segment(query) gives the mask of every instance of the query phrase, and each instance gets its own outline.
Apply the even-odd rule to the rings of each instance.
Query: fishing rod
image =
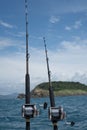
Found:
[[[66,114],[63,110],[63,107],[60,106],[58,107],[55,106],[55,102],[53,90],[52,86],[51,77],[51,72],[49,68],[49,62],[47,50],[45,37],[43,37],[45,50],[46,58],[47,68],[48,74],[48,78],[49,84],[48,82],[49,88],[49,93],[50,103],[50,107],[48,113],[50,119],[53,125],[53,129],[56,130],[58,130],[58,124],[57,126],[58,121],[60,121],[64,119],[65,119],[65,124],[67,125],[74,126],[75,124],[75,122],[73,121],[67,121],[66,118]]]
[[[50,77],[51,72],[49,68],[49,64],[48,60],[50,60],[48,58],[46,45],[45,40],[45,38],[43,38],[44,40],[44,44],[46,57],[47,67],[48,75],[49,87],[49,91],[50,101],[51,107],[55,107],[54,92],[53,94],[53,92],[51,80],[51,75]]]
[[[25,103],[22,107],[22,115],[25,119],[26,123],[26,130],[30,130],[30,119],[35,117],[37,114],[37,109],[35,104],[30,104],[30,82],[29,67],[29,60],[28,45],[28,4],[27,0],[25,0],[25,8],[26,12],[25,12],[26,26],[26,68],[25,83]]]
[[[44,44],[46,57],[47,68],[48,74],[48,78],[49,84],[48,82],[49,88],[49,93],[50,103],[49,114],[48,112],[49,116],[49,117],[53,125],[53,129],[56,130],[58,130],[58,126],[57,122],[64,119],[65,113],[63,112],[63,108],[61,106],[57,107],[55,106],[55,102],[53,90],[52,86],[51,77],[51,72],[49,68],[49,62],[47,50],[45,37],[42,39],[44,40]]]
[[[27,0],[25,0],[25,5],[26,13],[25,11],[26,21],[26,69],[25,82],[25,91],[26,95],[25,99],[25,103],[28,104],[30,103],[30,81],[29,68],[29,59],[28,46],[28,15],[27,4]]]

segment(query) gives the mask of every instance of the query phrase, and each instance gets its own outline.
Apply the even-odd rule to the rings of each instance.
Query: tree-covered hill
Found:
[[[55,81],[51,83],[53,84],[52,85],[55,96],[64,95],[78,95],[87,94],[87,86],[78,82],[65,82],[59,81]],[[49,89],[48,83],[42,83],[38,85],[37,85],[33,91],[32,89],[31,95],[34,96],[39,97],[37,96],[42,97],[50,95],[49,94],[48,87]]]
[[[56,81],[52,82],[52,85],[55,97],[56,96],[60,96],[75,95],[86,95],[87,93],[87,85],[82,84],[78,82],[69,82],[59,81]],[[31,92],[31,97],[45,97],[49,96],[49,90],[48,92],[49,89],[48,82],[44,82],[46,83],[42,83],[36,86]],[[22,93],[18,95],[18,98],[25,98],[25,94]]]

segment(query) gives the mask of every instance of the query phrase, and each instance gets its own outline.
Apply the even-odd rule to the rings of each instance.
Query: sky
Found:
[[[49,63],[51,74],[51,81],[72,81],[79,82],[83,83],[87,85],[87,0],[28,0],[28,30],[29,36],[28,40],[29,44],[29,64],[30,84],[31,90],[37,85],[43,82],[48,82],[45,53],[44,48],[43,37],[45,37],[48,51]],[[25,63],[26,58],[25,57],[26,33],[25,22],[25,0],[0,0],[0,94],[20,93],[25,91],[25,76],[26,72]]]

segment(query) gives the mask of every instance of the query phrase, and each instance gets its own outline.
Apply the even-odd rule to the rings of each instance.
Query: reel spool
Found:
[[[38,114],[39,116],[39,111],[37,109],[35,104],[26,104],[22,106],[22,117],[26,119],[28,119],[36,117]]]

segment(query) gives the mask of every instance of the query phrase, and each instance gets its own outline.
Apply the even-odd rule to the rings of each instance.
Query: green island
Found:
[[[73,95],[71,96],[76,95],[86,95],[87,93],[87,85],[77,82],[73,82],[63,81],[53,81],[52,84],[53,89],[55,97],[56,96],[64,96]],[[36,86],[31,92],[31,97],[48,97],[49,96],[49,92],[48,89],[49,91],[48,82],[43,82],[45,83],[42,83]],[[25,94],[21,93],[18,95],[18,99],[19,98],[21,99],[25,97]]]

